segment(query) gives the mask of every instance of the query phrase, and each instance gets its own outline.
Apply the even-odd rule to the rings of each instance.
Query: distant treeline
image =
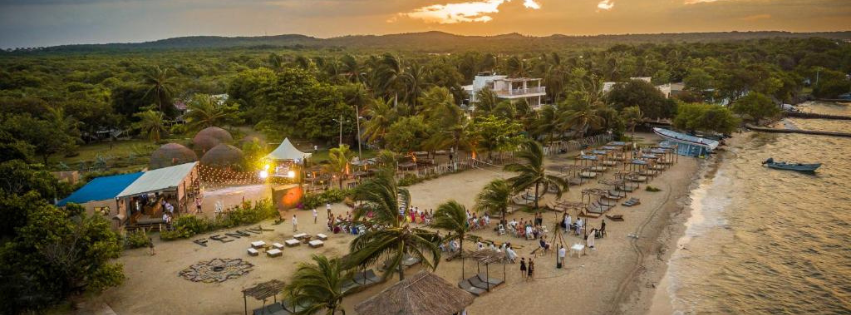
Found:
[[[183,50],[220,48],[252,48],[261,49],[284,48],[294,49],[367,50],[390,50],[433,53],[442,53],[475,50],[482,50],[494,52],[536,52],[569,49],[578,46],[605,48],[617,44],[667,43],[682,42],[706,42],[817,37],[840,40],[851,40],[851,32],[792,33],[775,31],[753,32],[677,33],[580,36],[553,35],[544,37],[526,36],[515,33],[493,36],[464,36],[434,31],[430,32],[381,35],[360,35],[329,38],[325,39],[296,34],[289,34],[272,36],[240,37],[199,36],[173,38],[137,43],[83,44],[33,48],[24,48],[2,51],[6,54],[57,52],[77,53],[146,51],[155,50]]]

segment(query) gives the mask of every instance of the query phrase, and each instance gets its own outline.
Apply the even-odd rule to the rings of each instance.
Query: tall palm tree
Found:
[[[455,200],[450,200],[438,206],[438,208],[434,215],[434,221],[431,226],[435,228],[444,229],[448,230],[454,234],[450,236],[443,238],[443,241],[459,240],[462,262],[462,279],[465,279],[465,268],[463,250],[463,244],[465,236],[470,230],[470,227],[467,221],[467,212],[466,208]]]
[[[145,84],[150,87],[144,96],[152,95],[158,107],[160,112],[165,112],[165,105],[171,105],[171,99],[174,92],[173,90],[174,78],[171,74],[170,68],[163,68],[156,66],[149,69],[145,75],[144,80]]]
[[[160,142],[162,135],[168,133],[164,123],[164,117],[163,113],[150,109],[133,115],[141,120],[133,124],[134,129],[140,130],[140,133],[148,137],[155,142]]]
[[[353,199],[360,204],[355,210],[355,222],[367,217],[370,225],[384,227],[380,229],[368,229],[365,233],[358,236],[350,243],[351,261],[356,266],[368,266],[384,258],[388,259],[387,268],[382,275],[386,279],[392,272],[397,271],[401,280],[405,278],[401,263],[405,255],[419,258],[424,267],[435,270],[440,260],[440,251],[437,245],[437,238],[435,233],[423,229],[411,227],[400,214],[399,210],[403,202],[406,207],[410,204],[410,193],[405,189],[398,187],[391,173],[380,173],[377,177],[360,185],[354,190]]]
[[[567,183],[561,178],[548,174],[544,167],[544,154],[541,144],[532,140],[528,140],[521,145],[521,149],[515,156],[523,161],[520,163],[512,163],[505,166],[504,170],[520,173],[515,176],[507,179],[516,193],[531,187],[535,186],[535,208],[539,208],[539,192],[541,188],[547,192],[551,186],[555,188],[557,197],[560,198],[563,190],[567,189]]]
[[[196,94],[187,105],[187,112],[184,117],[188,124],[190,129],[195,130],[199,130],[208,127],[220,125],[227,123],[235,123],[239,121],[239,116],[238,107],[235,105],[220,104],[218,99],[206,94]]]
[[[598,110],[602,104],[601,102],[593,103],[588,95],[580,92],[574,92],[569,99],[568,111],[565,111],[560,119],[562,124],[565,126],[575,127],[577,131],[577,138],[583,138],[587,129],[600,128],[605,121],[600,115]]]
[[[345,310],[342,305],[344,294],[342,287],[344,282],[352,278],[352,274],[339,259],[329,259],[324,256],[312,255],[313,264],[300,263],[291,281],[284,289],[286,297],[292,305],[296,305],[305,308],[295,314],[315,314],[324,309],[327,315],[335,315],[338,311],[344,315],[346,314]]]
[[[621,114],[631,132],[632,137],[634,138],[634,131],[636,126],[641,122],[643,118],[643,114],[638,106],[633,106],[624,108]]]
[[[513,191],[511,184],[507,181],[503,179],[495,179],[487,184],[477,196],[475,209],[480,212],[484,211],[489,213],[500,214],[502,218],[506,218],[508,208],[510,204]]]
[[[364,70],[361,64],[357,60],[354,56],[347,54],[340,58],[341,66],[340,70],[348,80],[349,82],[356,83],[364,83]]]
[[[426,68],[417,63],[413,63],[408,68],[404,75],[404,83],[406,88],[404,100],[413,107],[416,108],[418,100],[423,93],[425,89],[430,84],[426,81],[426,77],[428,74]]]
[[[486,115],[490,113],[496,108],[499,102],[497,96],[495,92],[489,88],[485,87],[477,92],[476,97],[475,107],[475,111],[480,115]]]
[[[381,143],[391,125],[396,121],[397,115],[396,111],[393,107],[392,102],[379,97],[374,99],[371,104],[368,105],[364,115],[369,118],[364,124],[364,133],[363,135],[368,142],[373,143]]]
[[[327,172],[337,174],[340,189],[343,190],[343,180],[349,168],[350,159],[354,155],[350,150],[348,145],[342,144],[337,148],[333,148],[329,150],[329,163],[325,167]]]

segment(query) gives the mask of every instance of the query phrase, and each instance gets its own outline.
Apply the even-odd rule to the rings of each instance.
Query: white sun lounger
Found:
[[[301,242],[295,239],[290,239],[285,241],[284,240],[285,245],[289,247],[293,247],[298,246],[302,243]]]
[[[247,252],[250,256],[257,256],[259,255],[259,251],[254,248],[249,248],[248,247]]]
[[[306,233],[301,233],[294,235],[293,238],[298,239],[299,239],[299,240],[304,238],[308,236],[307,235]]]
[[[275,249],[284,249],[285,246],[283,244],[277,243],[273,243],[272,246]]]
[[[324,246],[324,242],[320,240],[313,240],[308,243],[311,248],[315,248],[322,247]]]
[[[251,242],[251,246],[254,248],[260,248],[265,246],[267,244],[263,241],[254,241],[256,242]]]
[[[266,252],[268,257],[278,257],[282,256],[282,251],[278,249],[272,249],[267,251]]]
[[[320,233],[316,235],[317,239],[321,240],[323,241],[328,239],[328,236],[324,234]]]

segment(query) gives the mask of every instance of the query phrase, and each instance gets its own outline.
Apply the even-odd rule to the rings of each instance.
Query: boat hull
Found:
[[[816,171],[821,165],[820,163],[814,164],[797,164],[775,163],[766,164],[769,168],[781,170],[789,170],[794,171],[811,173]]]

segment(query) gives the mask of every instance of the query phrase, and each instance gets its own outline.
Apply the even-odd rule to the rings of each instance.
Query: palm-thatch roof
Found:
[[[163,145],[152,153],[149,163],[149,170],[157,169],[165,167],[193,162],[198,160],[196,153],[182,145],[175,143],[168,143]]]
[[[199,152],[206,152],[218,145],[224,143],[230,143],[234,140],[229,132],[219,127],[208,127],[198,132],[193,139],[193,149]]]
[[[474,297],[469,293],[449,283],[440,277],[428,271],[422,271],[385,289],[378,294],[358,304],[355,309],[359,314],[418,315],[451,315],[460,312],[473,303]]]
[[[220,144],[207,152],[201,159],[201,163],[207,166],[216,167],[227,167],[241,164],[244,160],[244,155],[241,150],[233,146],[226,144]]]

